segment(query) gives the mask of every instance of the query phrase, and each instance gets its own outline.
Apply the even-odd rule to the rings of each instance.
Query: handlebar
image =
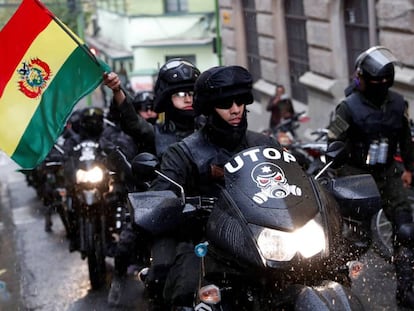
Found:
[[[319,135],[315,138],[315,142],[317,142],[321,140],[322,138],[326,138],[329,131],[329,130],[325,128],[321,128],[311,132],[311,135]]]

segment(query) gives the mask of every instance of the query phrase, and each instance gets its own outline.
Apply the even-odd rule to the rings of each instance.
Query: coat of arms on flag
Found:
[[[24,61],[21,66],[18,70],[21,79],[18,82],[20,91],[21,91],[27,96],[31,98],[36,98],[41,95],[42,92],[45,88],[49,79],[50,79],[51,72],[50,68],[47,63],[44,62],[37,58],[34,58],[28,62]]]

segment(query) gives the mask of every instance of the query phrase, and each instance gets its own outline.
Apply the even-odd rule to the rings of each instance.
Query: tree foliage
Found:
[[[78,17],[80,14],[81,2],[77,0],[75,2],[72,0],[46,0],[41,2],[46,5],[50,11],[51,11],[66,25],[75,33],[77,33],[78,27]],[[7,0],[0,4],[0,30],[5,25],[14,13],[21,2],[21,0]],[[91,15],[91,12],[83,12],[85,26]]]

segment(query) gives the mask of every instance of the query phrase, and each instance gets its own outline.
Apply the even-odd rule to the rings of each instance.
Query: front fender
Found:
[[[336,282],[330,281],[326,281],[320,286],[313,286],[315,287],[304,286],[297,297],[295,304],[295,310],[305,311],[309,310],[310,311],[316,310],[321,311],[329,310],[342,311],[352,311],[365,310],[359,298],[348,288]]]

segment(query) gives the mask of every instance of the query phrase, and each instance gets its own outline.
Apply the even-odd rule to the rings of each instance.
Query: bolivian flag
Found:
[[[23,168],[33,168],[44,159],[63,130],[67,118],[75,105],[80,99],[94,90],[102,81],[102,73],[109,70],[105,64],[98,61],[80,39],[42,4],[37,0],[24,0],[0,33],[0,148]]]

